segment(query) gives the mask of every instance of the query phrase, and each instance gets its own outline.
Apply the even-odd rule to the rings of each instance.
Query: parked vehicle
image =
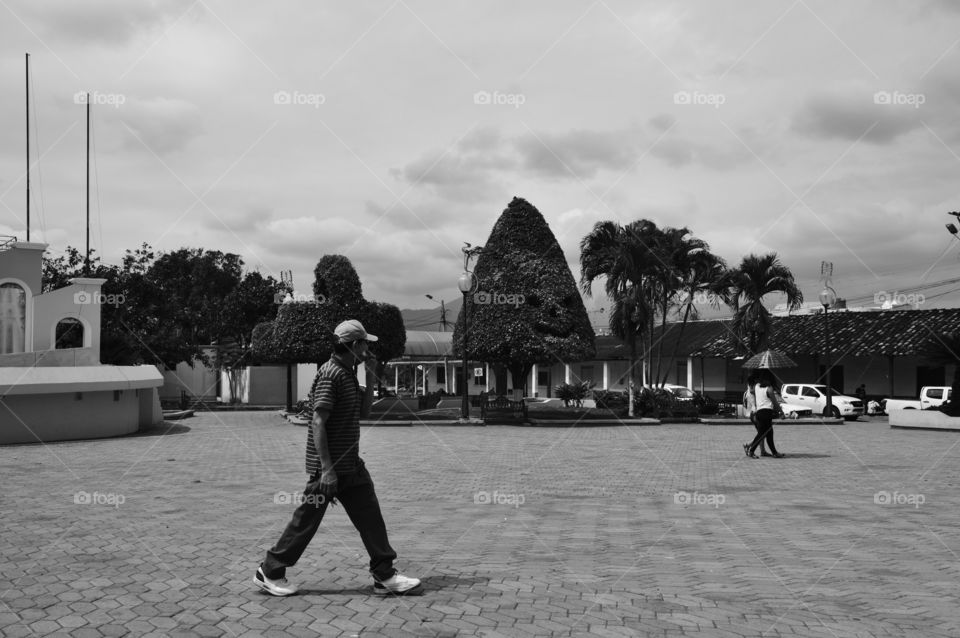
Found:
[[[791,419],[795,419],[803,417],[809,417],[813,415],[813,409],[807,406],[783,401],[785,402],[781,402],[781,409],[785,418]]]
[[[672,384],[664,384],[663,388],[671,393],[680,401],[694,401],[696,394],[695,392],[684,386]]]
[[[826,396],[827,386],[823,384],[804,384],[791,383],[783,385],[781,392],[785,403],[800,405],[810,408],[815,415],[823,414],[826,407]],[[832,413],[835,418],[843,418],[847,420],[854,420],[864,413],[864,405],[860,399],[843,394],[832,389],[831,394]]]
[[[950,400],[952,392],[950,386],[926,386],[921,389],[919,399],[888,398],[884,400],[883,409],[888,413],[892,410],[899,410],[914,409],[921,410],[940,406]]]

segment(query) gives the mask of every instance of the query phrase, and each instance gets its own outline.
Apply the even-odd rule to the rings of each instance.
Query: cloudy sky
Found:
[[[347,254],[362,278],[366,298],[414,308],[430,307],[423,294],[454,300],[464,242],[483,244],[499,214],[514,195],[525,197],[546,216],[577,276],[578,242],[600,220],[650,219],[663,226],[687,226],[733,265],[748,253],[777,252],[798,278],[809,301],[817,298],[822,260],[834,263],[833,287],[854,305],[871,304],[883,291],[922,294],[923,307],[957,306],[960,282],[931,286],[960,277],[960,247],[944,226],[960,206],[960,3],[927,1],[577,2],[434,2],[395,0],[358,3],[92,0],[0,0],[0,231],[25,238],[24,52],[31,53],[33,153],[31,239],[49,242],[52,254],[83,244],[85,108],[76,94],[90,91],[93,110],[92,246],[109,262],[144,242],[164,251],[189,246],[241,253],[248,267],[275,276],[292,269],[297,289],[309,292],[313,266],[323,254]]]

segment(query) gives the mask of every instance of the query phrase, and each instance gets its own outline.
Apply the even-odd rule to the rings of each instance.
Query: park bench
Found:
[[[718,407],[718,416],[736,415],[737,409],[742,403],[743,399],[743,391],[726,391],[721,398],[716,399]]]
[[[492,422],[501,423],[521,423],[527,421],[527,404],[522,400],[511,400],[504,396],[493,397],[487,396],[480,402],[481,412],[481,416],[487,424]]]

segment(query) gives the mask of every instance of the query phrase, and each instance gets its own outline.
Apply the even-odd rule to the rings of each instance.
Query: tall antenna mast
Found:
[[[90,274],[90,115],[91,111],[90,96],[88,91],[86,102],[86,247],[84,273],[88,278]]]
[[[30,96],[29,89],[30,79],[29,75],[30,71],[29,63],[30,53],[25,53],[26,71],[25,75],[26,95],[26,241],[30,242],[30,118],[29,114],[30,110]]]

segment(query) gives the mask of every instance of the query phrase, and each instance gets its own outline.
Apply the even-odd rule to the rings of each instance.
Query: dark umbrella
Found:
[[[754,369],[767,369],[780,368],[797,367],[796,363],[786,355],[778,351],[772,350],[767,350],[753,356],[743,363],[743,368]]]

